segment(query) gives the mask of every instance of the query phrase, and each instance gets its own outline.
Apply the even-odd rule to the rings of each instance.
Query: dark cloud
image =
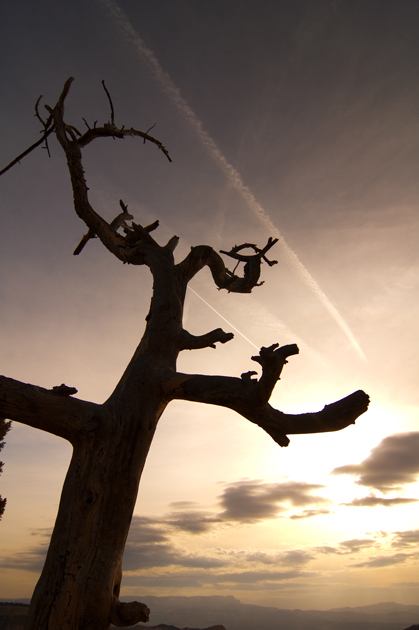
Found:
[[[24,551],[17,552],[11,556],[5,556],[0,559],[0,568],[8,568],[25,570],[27,571],[40,573],[43,567],[47,553],[49,544],[49,540],[52,532],[51,528],[40,528],[31,532],[31,536],[37,537],[42,539],[42,542]]]
[[[374,545],[374,541],[370,539],[351,539],[340,542],[339,545],[340,549],[345,553],[356,553],[366,548],[370,547]]]
[[[265,584],[269,582],[276,582],[299,578],[303,576],[309,577],[315,574],[304,572],[297,569],[292,569],[287,571],[249,571],[233,572],[213,573],[206,577],[206,582],[214,585],[225,584],[244,584],[248,583],[255,584]]]
[[[363,562],[352,565],[352,567],[361,568],[380,568],[388,566],[392,566],[397,564],[401,564],[415,557],[410,554],[404,553],[398,553],[391,555],[383,555],[374,557]]]
[[[232,572],[228,571],[216,573],[216,572],[197,571],[180,573],[176,572],[171,572],[156,576],[140,575],[130,576],[124,577],[124,582],[128,586],[145,586],[186,588],[195,587],[214,586],[218,588],[230,588],[239,587],[240,589],[253,588],[268,590],[273,588],[276,589],[283,582],[300,578],[308,578],[315,577],[318,573],[308,572],[304,572],[295,569],[286,571],[238,571]]]
[[[410,547],[414,547],[419,545],[419,529],[414,530],[410,530],[393,532],[393,539],[391,545],[393,547],[399,548]]]
[[[377,506],[392,507],[398,505],[402,505],[411,503],[419,501],[419,499],[411,498],[403,498],[399,497],[391,498],[381,498],[374,495],[370,495],[359,499],[355,499],[348,503],[344,503],[339,505],[358,507],[373,507]]]
[[[169,507],[175,510],[189,510],[194,508],[194,507],[198,505],[197,502],[193,501],[174,501],[169,504]]]
[[[341,542],[336,545],[327,545],[316,547],[315,550],[323,554],[329,554],[346,555],[360,552],[362,550],[372,546],[376,543],[374,540],[365,538],[361,539],[352,539],[346,540]]]
[[[141,543],[142,544],[162,543],[167,541],[167,529],[164,528],[164,520],[159,520],[151,518],[135,516],[135,514],[132,518],[128,539],[131,544]]]
[[[310,510],[304,510],[301,512],[297,514],[293,514],[293,515],[289,517],[293,520],[297,520],[302,519],[309,518],[320,515],[324,515],[332,513],[330,510],[322,509],[312,509]]]
[[[270,484],[257,481],[243,481],[227,486],[219,498],[224,511],[219,515],[226,520],[253,523],[261,520],[277,518],[278,514],[288,509],[289,504],[295,507],[320,504],[329,502],[327,498],[311,493],[325,487],[321,485],[292,481]]]
[[[135,571],[146,568],[160,568],[172,566],[210,569],[219,568],[228,564],[226,559],[215,558],[198,554],[191,553],[186,550],[177,547],[169,542],[165,544],[134,544],[127,542],[123,558],[123,567],[124,571]]]
[[[312,553],[302,550],[289,550],[281,554],[281,562],[286,565],[291,566],[301,566],[309,562],[315,558]]]
[[[419,473],[419,431],[392,435],[385,438],[376,446],[365,460],[359,464],[342,466],[334,469],[331,474],[347,474],[357,476],[356,484],[367,486],[385,492],[390,490],[399,489],[402,485],[415,482]]]
[[[227,559],[217,558],[192,553],[173,544],[170,539],[170,525],[163,520],[155,520],[134,516],[132,522],[125,549],[123,560],[123,567],[125,571],[134,571],[145,568],[153,568],[173,566],[205,568],[219,568],[227,564]]]
[[[209,531],[217,524],[224,521],[216,515],[207,512],[195,511],[177,511],[170,514],[167,518],[166,523],[174,527],[192,534],[201,534]]]
[[[323,545],[315,548],[319,553],[326,554],[334,554],[339,553],[337,548],[336,546],[328,545]]]
[[[124,575],[124,586],[143,588],[146,589],[171,588],[182,589],[199,588],[203,587],[203,583],[199,575],[194,575],[185,574],[184,572],[180,573],[172,572],[174,573],[166,573],[162,575]]]
[[[21,552],[18,552],[11,556],[7,556],[0,559],[0,568],[6,568],[19,569],[27,571],[40,573],[43,567],[48,549],[48,543],[46,543]]]

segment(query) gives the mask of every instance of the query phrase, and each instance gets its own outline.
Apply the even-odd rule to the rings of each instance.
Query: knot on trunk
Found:
[[[130,602],[121,602],[117,600],[112,604],[110,622],[117,627],[127,627],[132,626],[139,622],[148,622],[150,611],[148,607],[144,604],[136,601]]]

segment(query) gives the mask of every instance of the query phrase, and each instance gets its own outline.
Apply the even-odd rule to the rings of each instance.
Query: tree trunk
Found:
[[[159,397],[154,395],[155,383],[150,382],[150,365],[142,375],[145,387],[132,401],[125,399],[122,405],[111,399],[101,407],[100,412],[86,417],[84,425],[73,445],[73,454],[62,492],[58,514],[44,568],[33,596],[27,622],[27,629],[74,630],[106,630],[110,625],[125,626],[149,619],[145,605],[121,604],[118,600],[122,575],[121,568],[122,556],[137,496],[139,481],[158,421],[165,407]]]

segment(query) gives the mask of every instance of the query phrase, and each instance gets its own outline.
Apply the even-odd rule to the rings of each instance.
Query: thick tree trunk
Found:
[[[143,604],[122,604],[118,601],[121,579],[121,561],[136,499],[141,475],[158,420],[165,406],[159,398],[153,396],[153,383],[144,383],[148,386],[139,394],[131,406],[126,399],[121,406],[110,399],[94,416],[86,418],[85,429],[80,432],[73,446],[73,455],[63,488],[58,514],[44,568],[33,596],[26,627],[31,630],[106,630],[111,622],[119,627],[148,620],[147,609]],[[149,380],[149,372],[143,380]]]

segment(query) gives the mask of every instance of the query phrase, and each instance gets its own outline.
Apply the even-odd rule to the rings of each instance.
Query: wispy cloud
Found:
[[[408,561],[413,560],[418,557],[418,554],[413,555],[406,553],[397,553],[397,554],[377,556],[369,559],[363,562],[357,563],[351,566],[358,568],[380,568],[404,563]]]
[[[373,449],[368,457],[362,463],[343,466],[334,469],[331,474],[335,475],[346,474],[355,476],[357,484],[370,487],[383,492],[394,490],[400,490],[402,485],[415,482],[419,474],[419,432],[410,432],[391,435],[385,438]],[[365,505],[368,505],[368,497]],[[385,505],[385,503],[376,503],[380,504]]]
[[[393,533],[392,547],[400,548],[411,547],[419,547],[419,529],[414,530],[397,531]]]
[[[303,510],[301,513],[294,514],[289,518],[292,520],[299,520],[304,519],[311,518],[316,516],[325,515],[332,513],[331,510],[323,509],[311,509],[307,510]]]
[[[267,213],[258,202],[249,188],[244,183],[238,171],[229,163],[212,138],[205,130],[200,120],[182,96],[179,88],[175,85],[170,77],[163,69],[152,51],[148,48],[117,3],[112,0],[102,0],[110,15],[124,37],[130,41],[149,69],[153,77],[164,93],[178,110],[186,119],[203,147],[211,158],[219,167],[231,185],[239,194],[270,236],[277,238],[280,246],[283,258],[296,274],[309,288],[322,304],[330,315],[337,323],[361,358],[366,361],[364,353],[349,327],[334,305],[330,301],[295,253],[290,247]]]
[[[32,532],[33,537],[42,538],[39,543],[25,550],[17,552],[12,555],[6,556],[0,558],[0,568],[8,568],[33,572],[40,572],[44,564],[49,544],[49,540],[51,533],[51,529],[39,529]]]
[[[398,506],[413,503],[419,501],[419,499],[413,498],[404,498],[400,497],[388,498],[377,497],[374,495],[368,495],[370,496],[355,499],[350,502],[346,503],[342,503],[341,505],[354,507],[374,507],[378,506],[389,507]]]
[[[125,549],[123,564],[124,571],[134,571],[147,568],[161,568],[171,566],[208,569],[213,568],[219,568],[228,564],[227,559],[206,554],[193,553],[173,543],[170,538],[170,523],[163,519],[156,519],[134,516],[132,521],[129,535]]]
[[[325,545],[314,548],[317,552],[328,555],[334,554],[339,555],[357,554],[362,551],[375,545],[375,540],[370,538],[365,538],[361,539],[353,539],[345,540],[341,542],[336,545]]]

